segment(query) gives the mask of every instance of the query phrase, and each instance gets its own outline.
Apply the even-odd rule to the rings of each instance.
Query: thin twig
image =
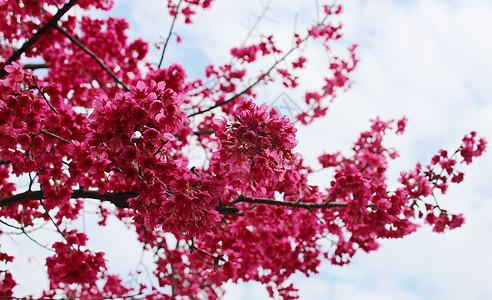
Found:
[[[43,129],[38,130],[42,133],[46,134],[63,142],[67,144],[70,144],[71,142],[59,136],[44,129]]]
[[[68,242],[67,238],[64,233],[60,230],[58,226],[54,221],[49,213],[47,209],[43,203],[41,199],[40,198],[39,202],[43,208],[45,210],[46,214],[50,220],[57,230],[67,242]]]
[[[177,5],[176,10],[168,35],[164,44],[160,59],[157,68],[160,69],[162,64],[167,47],[168,44],[171,36],[173,32],[173,29],[179,13],[179,8],[182,1],[183,0],[179,0],[178,4]]]
[[[216,260],[225,261],[225,259],[221,256],[223,255],[215,255],[199,248],[198,248],[195,246],[193,238],[191,238],[191,246],[186,240],[185,242],[189,247],[190,248],[190,252],[192,252],[195,250],[214,259],[214,261]]]
[[[251,26],[247,34],[240,44],[243,48],[247,41],[249,39],[253,32],[258,26],[259,24],[266,16],[267,11],[271,9],[270,3],[271,5],[271,0],[267,0],[269,1],[265,4],[264,5],[262,13],[258,16],[257,17],[254,24]]]
[[[169,142],[167,141],[161,140],[161,146],[154,152],[153,156],[155,156],[160,152],[164,145],[165,145]]]
[[[28,40],[23,44],[21,48],[14,52],[10,58],[4,63],[0,71],[0,79],[4,77],[7,73],[5,67],[20,58],[20,56],[24,53],[30,48],[46,33],[48,29],[52,28],[57,25],[58,20],[73,6],[79,1],[77,0],[71,0],[61,8],[45,25],[41,26],[35,34]]]
[[[33,82],[34,85],[41,95],[45,100],[50,108],[58,115],[60,114],[56,111],[56,110],[51,104],[50,100],[48,99],[47,98],[44,93],[39,86],[36,81],[36,78],[33,74],[32,78]]]
[[[32,177],[30,171],[28,174],[29,178],[29,182],[28,191],[31,191],[32,187],[32,186],[34,183],[34,179]]]
[[[20,227],[10,224],[4,221],[0,220],[0,223],[20,231],[22,232],[7,232],[3,231],[3,233],[14,234],[18,235],[20,234],[24,234],[24,232],[25,232],[29,233],[34,232],[42,228],[46,225],[47,222],[46,222],[42,224],[37,227],[34,227],[28,230],[25,230],[25,227]],[[22,229],[24,228],[24,230]]]
[[[316,219],[322,224],[324,224],[323,220],[320,219],[312,209],[308,209],[309,212],[314,216],[315,216]]]
[[[0,219],[0,223],[1,223],[7,226],[15,229],[20,230],[22,231],[22,227],[20,227],[13,225],[10,224],[1,220]]]
[[[39,246],[50,251],[54,252],[56,251],[40,243],[33,238],[22,228],[21,227],[22,232],[28,239],[32,241]]]

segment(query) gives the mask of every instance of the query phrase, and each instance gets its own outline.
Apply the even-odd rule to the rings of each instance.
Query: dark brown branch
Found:
[[[40,69],[48,68],[47,64],[45,63],[40,63],[36,64],[32,63],[34,64],[24,64],[23,67],[25,69],[33,70]]]
[[[24,53],[30,48],[46,33],[48,29],[52,28],[57,25],[58,20],[74,5],[79,1],[77,0],[71,0],[61,8],[45,25],[41,26],[35,34],[28,40],[23,44],[21,48],[14,52],[10,58],[5,62],[0,71],[0,79],[4,77],[7,73],[4,67],[10,64],[20,58],[20,56]]]
[[[128,208],[129,206],[127,202],[128,198],[133,198],[139,196],[138,192],[132,191],[114,193],[108,192],[103,194],[99,194],[99,192],[95,191],[77,190],[72,194],[72,198],[87,198],[94,199],[111,202],[118,208]]]
[[[178,4],[177,5],[175,14],[172,22],[170,28],[168,35],[164,44],[160,59],[159,63],[157,68],[160,69],[162,64],[167,47],[168,44],[171,36],[173,32],[173,29],[179,13],[179,8],[181,4],[182,0],[179,0]]]
[[[275,200],[276,199],[260,198],[255,199],[239,195],[238,198],[230,203],[229,206],[242,202],[254,204],[263,204],[279,206],[297,208],[302,208],[310,210],[314,209],[327,208],[340,208],[347,207],[347,203],[333,203],[331,199],[325,202],[319,203],[311,203],[295,202]]]
[[[241,212],[238,208],[230,206],[231,205],[218,205],[220,206],[216,206],[216,211],[225,216],[243,216],[245,212]]]
[[[97,62],[106,73],[116,82],[126,91],[129,91],[129,88],[122,82],[117,77],[99,58],[97,55],[90,50],[77,39],[69,34],[66,30],[55,24],[54,28],[56,29],[82,50]]]
[[[140,194],[134,191],[113,193],[109,192],[102,194],[96,191],[77,190],[72,193],[71,198],[80,198],[95,199],[103,201],[107,201],[113,203],[116,207],[121,208],[129,208],[127,201],[130,198],[136,197]],[[28,191],[23,193],[5,197],[0,199],[0,207],[4,207],[20,203],[30,202],[29,201],[45,199],[44,192],[42,191]]]
[[[271,199],[260,198],[256,199],[248,198],[241,195],[227,206],[218,206],[218,212],[224,215],[231,215],[240,216],[244,214],[231,205],[241,202],[256,204],[262,204],[287,207],[308,209],[307,210],[326,208],[338,208],[347,207],[347,203],[332,203],[331,199],[322,203],[308,203],[296,202],[282,201]],[[112,193],[112,192],[101,194],[97,191],[77,190],[72,193],[71,198],[76,198],[95,199],[112,203],[119,208],[129,208],[127,199],[139,196],[138,192],[133,191]],[[5,207],[16,204],[23,203],[35,200],[40,200],[45,199],[44,192],[42,191],[27,191],[27,192],[5,197],[0,199],[0,207]]]
[[[11,161],[9,160],[5,160],[7,161],[0,160],[0,165],[6,165],[11,164]]]
[[[215,132],[211,129],[204,129],[202,130],[194,131],[193,134],[197,136],[205,135],[207,134],[211,134]]]

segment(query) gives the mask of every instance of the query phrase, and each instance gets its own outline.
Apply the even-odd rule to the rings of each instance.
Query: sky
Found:
[[[379,116],[386,119],[398,119],[405,115],[409,120],[404,136],[388,138],[387,144],[399,149],[400,158],[391,163],[388,175],[390,185],[395,185],[400,171],[412,169],[418,161],[427,163],[440,148],[455,150],[463,136],[473,130],[492,141],[492,21],[492,0],[412,0],[407,1],[385,0],[375,1],[349,0],[339,1],[345,8],[340,20],[344,26],[344,40],[332,46],[334,52],[341,51],[350,44],[357,43],[360,62],[352,77],[352,88],[341,94],[330,108],[327,117],[306,128],[299,127],[297,149],[313,165],[321,152],[348,151],[360,132],[368,127],[368,120]],[[325,263],[320,266],[319,273],[308,278],[295,274],[293,281],[300,290],[301,299],[492,299],[491,271],[492,267],[492,200],[492,187],[489,170],[492,165],[492,155],[489,151],[471,165],[460,168],[466,173],[464,183],[450,187],[448,194],[438,196],[440,205],[455,213],[463,213],[467,221],[462,228],[443,234],[435,234],[426,226],[404,239],[383,241],[380,249],[370,254],[358,253],[349,266],[337,267]],[[266,0],[215,0],[211,10],[201,11],[194,18],[194,26],[185,26],[179,21],[175,30],[184,40],[179,46],[172,42],[165,58],[165,65],[175,62],[182,63],[191,77],[201,76],[205,65],[228,62],[228,49],[239,44],[264,7]],[[153,0],[136,1],[118,0],[113,14],[130,19],[132,37],[141,37],[152,44],[161,41],[167,34],[170,22],[163,1]],[[266,18],[259,23],[258,31],[275,33],[281,43],[287,44],[295,27],[299,28],[316,18],[316,0],[281,1],[272,0]],[[139,249],[125,242],[133,237],[113,240],[114,249],[125,248],[125,252],[107,249],[112,270],[121,271],[128,260],[138,260]],[[323,68],[325,55],[315,46],[305,51],[312,65],[300,82],[305,86],[316,86]],[[265,299],[268,295],[260,284],[228,285],[225,299]],[[271,103],[282,91],[278,86],[262,91],[260,101]],[[105,231],[90,238],[93,245],[104,243],[115,232]],[[16,265],[20,271],[32,274],[21,279],[27,282],[38,273],[27,266]],[[325,173],[311,178],[312,182],[323,185],[330,181]],[[302,95],[288,90],[288,97],[295,100]],[[149,59],[158,62],[158,51],[153,51]],[[87,222],[88,230],[96,232],[97,228]],[[45,264],[38,257],[39,265]]]

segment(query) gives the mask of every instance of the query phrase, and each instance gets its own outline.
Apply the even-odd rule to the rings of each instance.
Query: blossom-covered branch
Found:
[[[34,35],[28,40],[17,50],[4,62],[0,71],[0,79],[7,75],[7,71],[5,69],[6,66],[20,58],[22,54],[26,52],[30,48],[50,29],[56,26],[59,19],[69,11],[79,0],[71,0],[67,3],[60,9],[57,12],[47,23],[40,27]]]
[[[72,36],[65,30],[59,26],[55,24],[54,28],[65,36],[72,42],[76,45],[86,53],[97,62],[97,63],[107,74],[111,76],[111,78],[121,86],[125,91],[129,91],[129,89],[104,63],[98,58],[96,54],[95,54],[80,42],[79,40]]]

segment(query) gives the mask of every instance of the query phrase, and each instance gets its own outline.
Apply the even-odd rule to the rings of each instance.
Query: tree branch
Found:
[[[254,204],[263,204],[279,206],[297,208],[302,208],[310,210],[314,209],[327,208],[338,208],[347,207],[347,203],[332,203],[331,199],[325,202],[319,203],[307,203],[299,202],[281,201],[273,199],[263,198],[259,198],[255,199],[239,195],[236,200],[230,202],[229,206],[242,202]]]
[[[6,161],[0,159],[0,165],[6,165],[11,164],[11,161],[10,160],[6,160]]]
[[[203,130],[194,131],[193,134],[197,136],[205,135],[214,133],[215,132],[211,129],[201,129]]]
[[[80,198],[95,199],[103,201],[107,201],[113,203],[116,207],[121,208],[129,208],[127,201],[130,198],[136,197],[140,194],[134,191],[112,193],[112,192],[101,194],[97,191],[77,190],[72,193],[71,198]],[[0,199],[0,207],[4,207],[20,203],[30,202],[29,201],[45,199],[44,191],[27,191],[27,192],[5,197]]]
[[[4,63],[0,71],[0,79],[4,77],[7,73],[4,67],[10,64],[20,58],[20,56],[24,53],[30,48],[46,33],[48,29],[52,28],[57,25],[58,20],[74,5],[79,1],[77,0],[71,0],[61,8],[45,25],[41,26],[35,34],[28,40],[23,44],[21,48],[14,52],[10,58]]]
[[[159,63],[157,68],[160,69],[163,61],[166,49],[173,31],[173,29],[179,13],[179,8],[181,4],[182,0],[179,0],[179,1],[176,8],[176,12],[172,21],[168,35],[164,44],[160,59]]]
[[[270,3],[271,5],[271,0],[267,0],[269,1],[265,4],[263,4],[263,10],[259,16],[258,15],[253,25],[250,27],[248,32],[242,41],[240,45],[241,48],[244,47],[247,41],[258,26],[261,20],[264,20],[262,19],[266,18],[266,14],[271,8]]]
[[[42,133],[46,134],[63,142],[67,144],[70,144],[71,142],[53,133],[43,129],[38,130]]]
[[[188,115],[188,117],[192,117],[207,112],[224,105],[235,100],[236,99],[247,92],[259,83],[267,76],[268,76],[271,71],[281,62],[292,52],[297,48],[292,48],[291,50],[284,55],[281,59],[276,61],[270,68],[267,72],[261,75],[255,82],[251,84],[240,92],[234,95],[228,99],[220,102],[210,107],[200,111]]]
[[[36,76],[32,75],[32,80],[34,85],[41,95],[42,97],[46,102],[53,112],[55,112],[58,116],[59,114],[56,109],[52,106],[50,100],[46,97],[44,92],[43,91],[39,86],[36,81]]]
[[[260,198],[254,199],[241,195],[227,205],[216,206],[218,212],[224,215],[234,215],[239,216],[243,214],[236,208],[231,205],[233,205],[241,202],[255,204],[262,204],[287,207],[308,209],[307,210],[326,208],[340,208],[347,207],[347,203],[332,203],[332,200],[336,197],[340,190],[338,192],[325,202],[319,203],[307,203],[273,200],[275,199]],[[111,202],[118,208],[130,208],[126,200],[140,195],[134,191],[112,193],[112,192],[101,194],[97,191],[91,191],[80,189],[73,192],[70,198],[79,198],[94,199]],[[4,207],[20,203],[23,203],[35,200],[40,200],[45,199],[44,191],[28,191],[22,193],[2,198],[0,198],[0,207]]]
[[[129,88],[120,80],[118,78],[97,56],[97,55],[90,50],[77,39],[69,34],[66,30],[55,24],[54,28],[61,33],[77,46],[97,62],[106,73],[116,82],[126,91],[129,91]]]
[[[45,63],[33,63],[31,64],[24,64],[23,67],[24,69],[28,69],[32,70],[48,68],[47,64]]]

